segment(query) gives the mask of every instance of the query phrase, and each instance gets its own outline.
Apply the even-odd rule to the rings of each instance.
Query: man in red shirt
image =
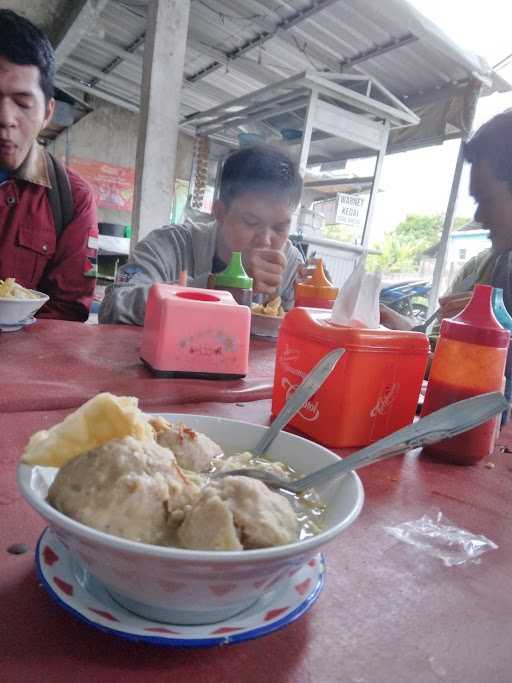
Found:
[[[58,235],[49,193],[56,175],[51,173],[49,156],[37,142],[38,133],[49,123],[54,111],[53,84],[55,69],[54,51],[47,37],[29,21],[8,10],[0,10],[0,278],[14,277],[20,285],[47,293],[51,299],[38,313],[39,317],[83,321],[87,319],[95,287],[94,269],[97,247],[97,222],[95,202],[90,186],[74,172],[67,170],[73,203],[72,218]]]

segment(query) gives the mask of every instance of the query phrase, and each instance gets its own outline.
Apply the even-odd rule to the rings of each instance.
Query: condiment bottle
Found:
[[[500,288],[493,288],[493,311],[499,323],[512,334],[512,319],[505,305],[503,298],[503,290]],[[505,369],[505,386],[504,393],[505,397],[509,402],[512,398],[512,344],[509,348]],[[509,420],[510,409],[503,413],[501,422],[502,426]]]
[[[318,259],[315,270],[304,282],[297,282],[295,286],[295,306],[328,309],[332,309],[339,291],[328,279],[324,271],[322,259]]]
[[[504,371],[510,335],[497,321],[492,308],[492,287],[485,285],[476,285],[471,299],[462,312],[452,319],[446,319],[441,322],[440,336],[433,359],[422,414],[424,416],[444,406],[469,397],[492,391],[502,391]],[[460,465],[471,465],[490,455],[494,447],[497,418],[493,418],[482,425],[457,436],[428,446],[423,449],[426,454],[437,459]]]
[[[251,306],[252,298],[252,291],[253,279],[248,276],[243,266],[241,252],[233,252],[229,263],[225,270],[215,274],[213,288],[216,289],[230,292],[236,301],[242,305]]]

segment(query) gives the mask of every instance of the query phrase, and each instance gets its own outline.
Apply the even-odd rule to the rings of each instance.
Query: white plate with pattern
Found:
[[[165,646],[182,647],[204,647],[242,642],[269,634],[288,625],[303,615],[317,600],[324,584],[325,568],[324,558],[320,553],[290,576],[288,581],[271,589],[251,607],[236,616],[214,624],[187,626],[167,624],[139,617],[119,605],[97,579],[83,568],[62,544],[51,529],[47,528],[40,537],[36,550],[36,564],[39,577],[44,587],[55,601],[78,619],[99,630],[130,640]]]

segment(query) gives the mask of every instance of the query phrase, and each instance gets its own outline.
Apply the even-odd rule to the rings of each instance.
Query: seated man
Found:
[[[51,299],[37,314],[41,317],[82,321],[87,319],[95,285],[95,279],[87,276],[96,257],[97,228],[96,211],[91,189],[78,175],[65,169],[43,151],[36,140],[42,129],[48,124],[54,111],[53,80],[55,69],[55,55],[48,38],[30,22],[9,10],[0,10],[0,278],[14,277],[21,286],[45,292]],[[58,223],[54,215],[57,208],[66,219]]]
[[[474,285],[478,283],[487,284],[502,288],[507,309],[512,315],[512,110],[508,110],[491,119],[478,130],[465,146],[465,158],[471,165],[470,191],[477,205],[475,220],[488,230],[492,246],[490,250],[484,251],[466,263],[456,277],[448,292],[439,300],[441,308],[439,314],[440,319],[457,315],[469,301]],[[381,305],[381,323],[394,329],[409,329],[414,324],[403,316]]]
[[[154,282],[177,282],[181,271],[187,270],[189,286],[206,287],[209,274],[219,272],[224,269],[234,251],[241,251],[246,270],[253,279],[253,292],[272,297],[280,294],[285,310],[293,305],[295,277],[303,259],[288,239],[292,214],[300,199],[302,181],[295,166],[289,158],[277,148],[263,145],[243,149],[229,156],[222,169],[219,198],[214,204],[213,211],[214,220],[202,224],[187,220],[181,225],[169,225],[155,230],[136,245],[131,259],[120,271],[117,283],[108,287],[99,312],[99,322],[107,323],[143,324],[148,290]]]

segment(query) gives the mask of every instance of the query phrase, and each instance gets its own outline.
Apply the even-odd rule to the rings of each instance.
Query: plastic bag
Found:
[[[365,257],[361,257],[352,273],[342,287],[334,303],[331,318],[333,324],[343,325],[373,329],[378,329],[380,324],[379,295],[381,283],[381,272],[369,273],[365,271]]]
[[[403,523],[393,527],[384,527],[385,531],[399,540],[411,545],[433,557],[441,559],[446,566],[458,566],[469,562],[480,563],[479,556],[488,551],[497,549],[498,545],[486,537],[455,526],[439,511],[433,518],[426,514],[417,520]]]

